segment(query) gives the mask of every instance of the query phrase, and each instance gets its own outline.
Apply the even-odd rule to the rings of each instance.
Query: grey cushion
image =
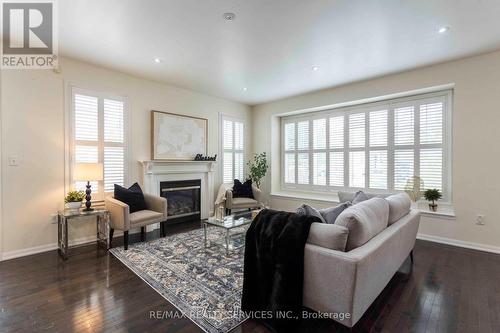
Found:
[[[366,200],[370,199],[369,198],[363,191],[359,191],[357,192],[356,192],[352,201],[353,206],[354,205]]]
[[[347,201],[353,202],[355,195],[360,191],[356,192],[348,192],[340,191],[338,193],[339,201],[340,203],[349,202]],[[369,199],[376,197],[382,198],[386,198],[392,194],[379,194],[373,193],[363,192],[368,198]]]
[[[341,251],[345,251],[346,246],[348,237],[348,228],[332,224],[318,223],[312,223],[309,233],[307,243],[315,245],[333,250]]]
[[[373,198],[351,206],[343,211],[338,217],[335,224],[341,226],[347,227],[349,232],[346,250],[349,251],[358,247],[364,244],[386,228],[388,224],[389,210],[389,204],[385,199],[379,198]]]
[[[315,216],[319,218],[320,219],[322,223],[326,223],[325,219],[322,216],[318,210],[311,206],[307,204],[303,204],[296,209],[296,213],[300,215]]]
[[[389,205],[389,213],[388,224],[391,225],[410,212],[411,205],[411,201],[407,193],[400,193],[399,194],[395,194],[385,198]]]
[[[351,206],[351,202],[345,202],[347,203],[342,203],[337,206],[319,210],[320,213],[325,221],[330,224],[334,224],[337,218],[344,210],[350,206]]]

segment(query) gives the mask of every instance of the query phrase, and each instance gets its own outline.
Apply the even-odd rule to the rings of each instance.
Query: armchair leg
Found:
[[[413,249],[410,253],[410,258],[412,265],[414,262]]]
[[[111,250],[112,246],[112,242],[113,238],[114,230],[113,228],[110,228],[109,235],[109,247]]]
[[[145,227],[141,227],[141,241],[143,242],[145,239]]]
[[[160,223],[160,227],[161,237],[165,237],[166,235],[166,221],[164,221]]]
[[[124,249],[127,250],[128,250],[129,233],[128,231],[124,231]]]

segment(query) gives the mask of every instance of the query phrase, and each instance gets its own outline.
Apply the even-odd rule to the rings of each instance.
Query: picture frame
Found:
[[[166,112],[163,111],[151,110],[151,160],[193,160],[197,154],[202,154],[206,155],[208,151],[208,119],[197,117]]]

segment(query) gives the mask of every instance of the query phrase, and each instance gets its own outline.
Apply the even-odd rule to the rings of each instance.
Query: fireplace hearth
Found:
[[[201,179],[196,179],[193,180],[164,181],[160,182],[160,196],[167,198],[167,211],[168,215],[167,220],[171,223],[185,222],[187,221],[200,220],[201,216],[201,209],[200,205],[201,201]]]

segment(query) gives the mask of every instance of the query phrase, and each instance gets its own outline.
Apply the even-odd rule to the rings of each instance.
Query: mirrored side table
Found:
[[[66,260],[68,257],[69,248],[68,243],[69,236],[68,231],[68,222],[74,220],[86,221],[90,217],[96,217],[96,227],[97,245],[108,249],[108,224],[110,216],[109,211],[104,209],[95,209],[91,211],[86,211],[79,209],[81,210],[62,210],[58,211],[58,253]]]

